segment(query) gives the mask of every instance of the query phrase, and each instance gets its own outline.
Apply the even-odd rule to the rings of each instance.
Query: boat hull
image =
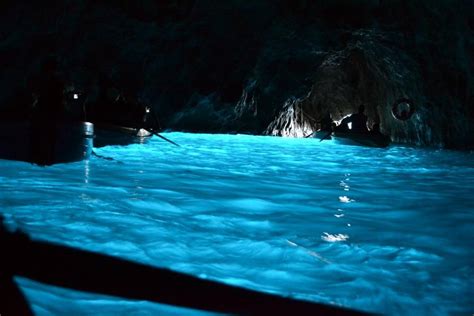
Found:
[[[149,131],[141,128],[135,128],[112,125],[108,125],[96,124],[94,143],[94,147],[101,147],[113,145],[121,145],[123,146],[133,144],[142,144],[146,142],[152,135]]]
[[[58,163],[63,163],[79,161],[89,158],[92,152],[93,146],[94,127],[92,123],[86,122],[66,122],[52,126],[42,125],[34,126],[28,121],[20,122],[9,122],[0,124],[0,159],[25,161],[42,165],[50,165]]]
[[[330,140],[332,139],[331,135],[332,133],[328,131],[316,131],[315,133],[314,131],[313,138],[315,138],[321,140]]]
[[[346,145],[350,145],[372,147],[378,147],[383,148],[389,146],[390,142],[390,138],[382,134],[362,133],[354,133],[334,132],[332,135],[332,139],[337,143]]]

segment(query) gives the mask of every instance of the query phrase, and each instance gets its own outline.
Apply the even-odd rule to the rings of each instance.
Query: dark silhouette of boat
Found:
[[[42,124],[34,124],[30,121],[10,121],[0,123],[0,159],[15,160],[24,161],[41,165],[50,165],[58,163],[63,163],[79,161],[89,158],[92,152],[93,147],[94,125],[89,122],[76,122],[62,121],[55,124],[46,123]]]
[[[366,132],[368,133],[342,132],[336,131],[331,134],[332,139],[337,143],[347,145],[351,145],[371,147],[379,147],[381,148],[389,146],[390,142],[390,138],[387,136],[380,133]]]
[[[322,140],[329,140],[333,139],[331,137],[332,132],[328,131],[319,130],[315,132],[314,132],[312,136],[317,139]]]
[[[94,147],[102,147],[112,145],[120,145],[141,144],[146,143],[151,137],[153,135],[151,131],[143,128],[135,127],[129,127],[110,124],[104,123],[95,123],[95,130]]]
[[[319,139],[321,141],[332,140],[339,144],[372,147],[376,147],[383,148],[389,146],[391,141],[389,137],[380,133],[376,132],[359,133],[355,132],[349,132],[337,131],[333,132],[325,131],[317,131],[313,134],[313,138]]]
[[[213,312],[237,315],[365,315],[365,313],[336,306],[295,299],[256,291],[229,285],[215,281],[202,279],[182,273],[133,262],[115,257],[32,239],[22,232],[11,232],[4,229],[3,220],[0,214],[0,246],[3,254],[0,269],[0,283],[1,313],[7,315],[33,315],[30,306],[14,280],[15,275],[56,286],[71,288],[76,290],[109,295],[130,299],[143,300]]]

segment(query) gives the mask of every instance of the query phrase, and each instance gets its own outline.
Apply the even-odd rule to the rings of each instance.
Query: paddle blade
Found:
[[[158,133],[154,132],[151,133],[153,134],[170,143],[178,147],[182,147],[181,146],[167,138],[163,136]]]
[[[332,133],[332,131],[330,132],[322,138],[320,139],[320,143],[321,142],[326,139],[329,138]]]

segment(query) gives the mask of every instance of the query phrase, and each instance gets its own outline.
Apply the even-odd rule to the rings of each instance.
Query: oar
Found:
[[[163,136],[158,133],[148,129],[144,129],[147,131],[152,134],[157,136],[166,141],[178,147],[182,147],[181,146],[167,138]]]
[[[329,132],[329,133],[322,138],[320,139],[320,143],[321,142],[326,139],[329,138],[332,133],[332,131]]]
[[[174,142],[161,135],[157,132],[152,131],[154,130],[147,129],[146,130],[152,134],[157,136],[166,141],[178,147],[182,147],[181,146]],[[158,128],[161,129],[161,127],[158,119],[155,112],[152,109],[152,116],[156,123]]]

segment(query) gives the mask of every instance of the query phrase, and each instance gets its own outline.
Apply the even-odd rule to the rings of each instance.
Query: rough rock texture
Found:
[[[62,72],[70,91],[82,91],[82,102],[100,112],[100,95],[120,94],[131,100],[152,106],[159,115],[164,127],[188,131],[256,133],[302,137],[317,129],[317,122],[328,111],[336,119],[355,111],[360,103],[365,103],[370,122],[380,122],[382,132],[389,134],[393,141],[422,145],[469,148],[474,146],[474,4],[471,0],[440,1],[372,0],[233,0],[117,1],[105,0],[23,1],[3,0],[0,4],[0,101],[4,117],[26,117],[31,103],[31,86],[45,57],[52,54],[59,57]],[[395,120],[391,113],[392,103],[403,97],[411,99],[416,107],[415,115],[405,122]]]
[[[296,137],[310,137],[313,133],[315,129],[315,121],[317,126],[317,120],[308,115],[304,110],[305,107],[301,100],[297,99],[289,99],[285,104],[279,114],[268,126],[264,133],[273,136]]]

